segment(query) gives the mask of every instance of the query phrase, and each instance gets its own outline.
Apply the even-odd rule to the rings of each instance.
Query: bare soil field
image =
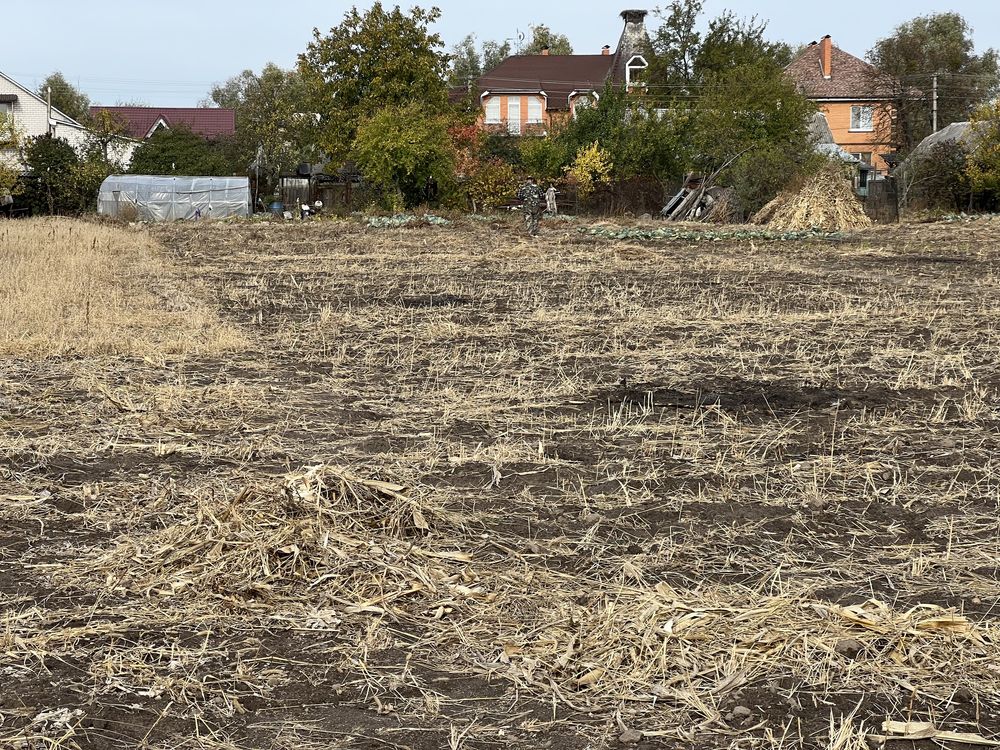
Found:
[[[872,229],[841,237],[612,240],[583,233],[571,222],[549,224],[531,241],[507,221],[375,230],[351,222],[190,224],[131,229],[60,220],[0,226],[0,748],[466,748],[760,748],[983,747],[1000,743],[1000,221],[984,220]]]

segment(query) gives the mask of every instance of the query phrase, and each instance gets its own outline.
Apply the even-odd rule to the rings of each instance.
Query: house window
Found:
[[[508,100],[507,125],[509,133],[517,135],[521,133],[521,105],[520,96],[510,96]]]
[[[851,122],[850,131],[870,132],[874,130],[874,108],[869,105],[853,105],[851,108]]]
[[[14,135],[15,131],[13,127],[5,127],[0,130],[0,150],[11,148],[15,147]],[[0,124],[6,124],[13,123],[13,104],[9,102],[0,102]]]
[[[626,79],[626,86],[641,85],[641,80],[642,74],[649,65],[641,55],[635,55],[630,59],[626,65],[625,73]]]
[[[578,112],[593,106],[592,96],[585,94],[575,97],[573,104],[573,113],[575,117]]]
[[[858,152],[854,154],[863,164],[872,165],[872,152]]]
[[[485,108],[485,124],[490,125],[499,125],[501,122],[501,104],[500,97],[493,96],[486,101]]]
[[[543,100],[541,97],[533,96],[528,98],[527,124],[532,125],[541,125],[543,122]]]

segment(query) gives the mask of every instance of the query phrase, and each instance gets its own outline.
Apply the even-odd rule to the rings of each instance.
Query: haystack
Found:
[[[842,165],[832,162],[808,180],[797,192],[784,192],[758,211],[750,220],[756,224],[765,224],[771,229],[779,231],[793,231],[816,229],[831,232],[850,230],[871,226],[872,221],[865,213],[861,203],[854,193],[853,186]]]

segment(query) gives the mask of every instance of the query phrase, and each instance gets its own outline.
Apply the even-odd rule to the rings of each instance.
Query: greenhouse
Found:
[[[98,214],[112,217],[146,221],[164,221],[244,217],[248,215],[250,194],[248,177],[153,176],[139,175],[111,175],[102,183],[98,198]]]

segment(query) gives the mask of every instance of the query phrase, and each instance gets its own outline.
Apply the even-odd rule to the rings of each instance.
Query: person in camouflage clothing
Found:
[[[521,202],[521,208],[524,214],[526,230],[531,237],[537,235],[541,216],[545,209],[545,192],[530,176],[518,191],[517,197]]]

